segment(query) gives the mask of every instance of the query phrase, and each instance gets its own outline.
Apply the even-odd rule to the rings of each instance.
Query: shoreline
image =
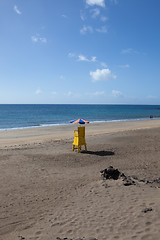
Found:
[[[74,139],[73,138],[73,130],[76,129],[80,125],[76,124],[71,124],[73,125],[59,125],[38,127],[28,128],[17,129],[1,130],[0,133],[0,147],[8,147],[12,145],[16,145],[20,146],[24,144],[30,144],[40,142],[46,142],[52,140]],[[160,126],[160,119],[151,119],[147,120],[133,121],[128,121],[96,122],[88,124],[85,124],[86,132],[86,138],[88,136],[102,134],[112,133],[124,131],[143,129],[155,128],[159,128]]]
[[[63,123],[47,124],[39,124],[31,126],[18,127],[6,128],[0,128],[0,132],[2,131],[19,130],[27,129],[38,128],[50,127],[63,126],[68,126],[72,125],[72,124],[68,122],[69,123]],[[147,118],[143,118],[129,119],[122,119],[112,120],[108,120],[104,121],[106,120],[91,121],[88,123],[92,124],[103,123],[125,122],[131,122],[144,121],[151,120],[149,117],[145,117]],[[160,120],[160,117],[154,117],[156,118],[152,118],[152,120],[156,120]]]

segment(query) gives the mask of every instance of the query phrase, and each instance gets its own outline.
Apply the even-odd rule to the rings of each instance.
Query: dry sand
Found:
[[[139,240],[160,240],[160,183],[152,181],[160,177],[160,120],[149,120],[147,121],[125,122],[90,124],[86,126],[86,139],[88,150],[87,154],[83,151],[80,153],[72,152],[73,130],[77,126],[61,126],[45,128],[39,128],[18,130],[0,131],[0,240],[23,240],[36,239],[40,240],[73,239],[86,239],[111,240],[115,239],[126,240],[134,239]],[[100,174],[100,170],[105,169],[111,165],[127,175],[135,179],[136,185],[124,186],[123,180],[103,180]]]

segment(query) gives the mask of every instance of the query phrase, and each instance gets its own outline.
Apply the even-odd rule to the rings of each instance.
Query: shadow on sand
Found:
[[[110,151],[90,151],[84,152],[86,151],[81,151],[81,153],[86,154],[96,155],[101,156],[109,156],[114,155],[114,152]]]

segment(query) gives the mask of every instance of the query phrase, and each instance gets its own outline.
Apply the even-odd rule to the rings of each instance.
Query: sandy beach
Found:
[[[141,121],[94,123],[86,125],[86,139],[88,152],[72,152],[73,130],[77,127],[76,125],[33,128],[14,130],[0,130],[0,136],[0,236],[0,240],[36,240],[72,240],[113,240],[115,239],[126,240],[134,239],[139,240],[159,240],[160,230],[160,126],[160,120],[147,120]],[[112,166],[129,178],[133,184],[124,185],[124,181],[121,177],[117,180],[110,179],[106,180],[101,176],[100,171],[109,167]]]

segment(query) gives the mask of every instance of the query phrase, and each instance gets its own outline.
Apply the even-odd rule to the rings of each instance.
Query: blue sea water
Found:
[[[153,115],[154,118],[160,118],[160,105],[99,105],[63,104],[23,104],[0,104],[0,130],[7,129],[12,129],[43,126],[56,125],[62,125],[69,124],[69,121],[73,119],[83,118],[91,122],[120,121],[149,119],[150,115]]]

